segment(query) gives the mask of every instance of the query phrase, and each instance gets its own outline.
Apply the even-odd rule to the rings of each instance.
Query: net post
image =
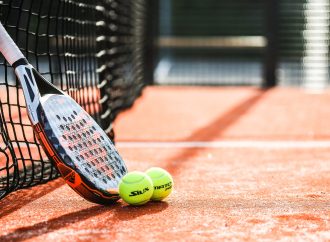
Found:
[[[265,51],[264,69],[263,87],[266,88],[273,87],[277,85],[277,75],[276,75],[278,60],[278,29],[279,17],[278,19],[279,11],[279,1],[275,0],[269,0],[265,2],[265,12],[266,18],[265,25],[266,23],[265,30],[266,28],[265,34],[266,40],[267,38],[267,43]]]
[[[158,49],[156,44],[156,40],[158,36],[159,30],[159,5],[158,0],[146,0],[147,10],[146,19],[145,48],[144,52],[145,58],[145,77],[144,75],[146,85],[152,85],[154,82],[154,72],[158,56]]]

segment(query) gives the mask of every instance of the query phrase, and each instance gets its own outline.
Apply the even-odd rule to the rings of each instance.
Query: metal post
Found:
[[[276,74],[278,61],[278,21],[279,23],[278,13],[279,11],[278,0],[267,0],[265,4],[266,4],[266,11],[265,9],[266,17],[266,31],[265,36],[266,34],[267,43],[265,53],[264,72],[264,76],[263,87],[272,87],[277,85],[277,78]]]
[[[154,69],[155,71],[158,55],[158,49],[156,43],[159,33],[159,0],[146,0],[147,7],[146,22],[145,45],[145,82],[148,86],[154,83]]]

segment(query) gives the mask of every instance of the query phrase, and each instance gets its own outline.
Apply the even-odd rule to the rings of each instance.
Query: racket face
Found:
[[[41,100],[42,114],[40,118],[41,125],[48,140],[63,163],[71,168],[79,174],[84,183],[93,189],[100,191],[104,194],[110,194],[117,189],[121,178],[127,173],[127,169],[122,159],[119,155],[114,145],[103,130],[85,110],[76,103],[73,99],[66,95],[48,94],[50,95],[43,96]]]

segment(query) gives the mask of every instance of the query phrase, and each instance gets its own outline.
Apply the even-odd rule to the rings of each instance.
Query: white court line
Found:
[[[216,141],[184,142],[116,142],[116,146],[120,148],[243,148],[266,149],[316,149],[314,148],[330,149],[330,141],[262,141],[248,140],[246,141]]]

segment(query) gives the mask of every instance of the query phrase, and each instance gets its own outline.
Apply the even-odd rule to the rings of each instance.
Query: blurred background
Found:
[[[155,63],[153,74],[155,84],[164,84],[225,85],[241,85],[272,86],[276,85],[295,86],[301,86],[313,89],[322,89],[328,86],[329,80],[329,0],[237,0],[233,1],[225,0],[159,0],[153,2],[153,16],[151,20],[154,24],[155,50]]]

